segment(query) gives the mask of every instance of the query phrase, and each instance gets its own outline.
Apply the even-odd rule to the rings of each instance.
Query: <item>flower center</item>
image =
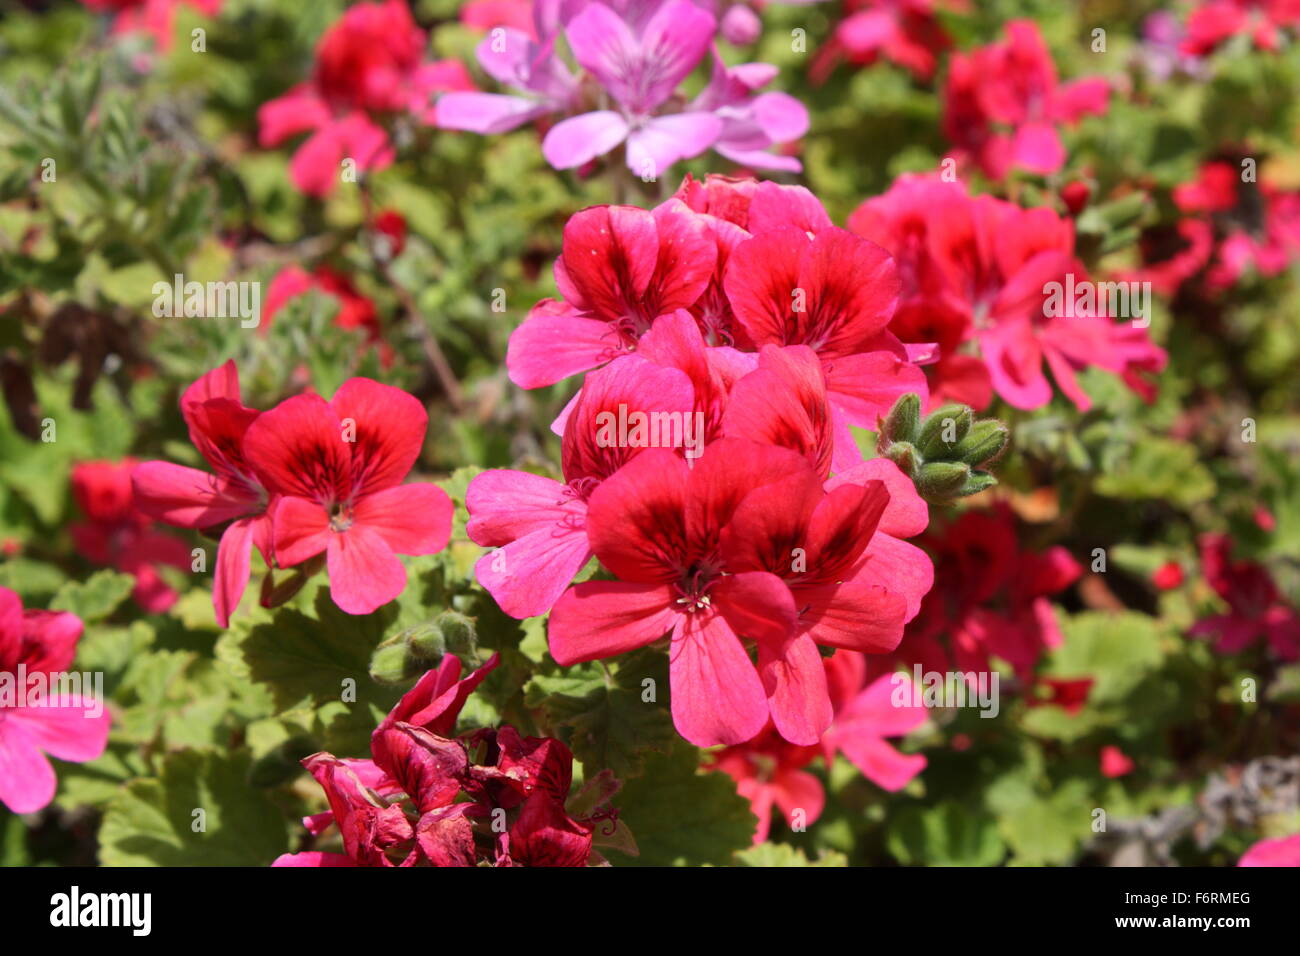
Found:
[[[331,507],[329,522],[330,529],[335,532],[345,532],[351,528],[353,523],[352,507],[337,503]]]
[[[718,575],[718,570],[708,562],[699,562],[687,570],[676,586],[679,595],[675,603],[688,613],[693,613],[711,608],[711,598],[708,592]]]

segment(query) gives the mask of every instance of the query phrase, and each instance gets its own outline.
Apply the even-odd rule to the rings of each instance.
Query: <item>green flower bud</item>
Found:
[[[1144,192],[1135,192],[1097,207],[1098,214],[1110,229],[1116,229],[1135,224],[1141,219],[1150,204],[1150,198]]]
[[[1010,432],[1006,425],[996,420],[983,420],[973,424],[967,434],[953,449],[953,457],[976,467],[997,457],[1005,447],[1009,439]]]
[[[950,459],[952,451],[968,432],[973,422],[973,414],[968,405],[950,404],[941,407],[929,415],[921,426],[917,444],[922,455],[926,458]]]
[[[974,471],[958,493],[961,498],[979,493],[997,484],[997,480],[991,473],[980,471]]]
[[[415,626],[402,633],[412,654],[425,661],[435,664],[441,661],[446,652],[446,641],[443,633],[436,623],[431,622]]]
[[[914,441],[920,420],[921,406],[919,396],[913,393],[901,395],[881,423],[880,436],[888,444]]]
[[[405,639],[387,641],[380,645],[372,655],[369,668],[370,677],[377,682],[387,684],[403,684],[427,670],[427,663],[411,653],[410,647]]]
[[[889,446],[885,452],[885,456],[895,463],[906,476],[913,477],[921,463],[921,459],[914,446],[908,442],[898,442]]]
[[[917,490],[924,499],[932,503],[946,503],[959,496],[963,487],[967,484],[971,476],[970,467],[963,462],[929,462],[924,465],[915,479]]]
[[[446,650],[452,654],[473,656],[477,650],[477,635],[473,619],[452,610],[446,610],[439,615],[435,622],[445,641]]]

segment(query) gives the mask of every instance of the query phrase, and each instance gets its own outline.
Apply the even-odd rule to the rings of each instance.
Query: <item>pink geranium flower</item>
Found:
[[[788,94],[779,91],[757,92],[777,77],[778,67],[763,63],[748,63],[729,67],[714,48],[711,81],[689,104],[689,111],[711,111],[722,123],[712,147],[716,152],[740,166],[751,169],[775,169],[793,172],[802,171],[802,163],[792,156],[779,155],[771,151],[772,147],[799,140],[809,129],[809,115],[804,105]]]
[[[965,7],[963,0],[844,0],[844,16],[837,22],[830,41],[820,49],[810,70],[815,82],[822,82],[840,59],[857,66],[869,66],[881,57],[910,71],[918,80],[927,81],[933,76],[938,56],[950,47],[952,42],[936,15],[941,6],[956,9]]]
[[[116,34],[142,32],[151,36],[160,52],[168,52],[174,44],[174,23],[176,9],[182,5],[188,5],[209,17],[217,16],[223,0],[82,0],[83,4],[89,9],[113,15],[112,32]]]
[[[55,773],[46,755],[77,763],[97,759],[105,748],[112,718],[103,710],[103,703],[83,694],[33,694],[30,678],[40,675],[55,677],[70,669],[83,628],[81,620],[71,613],[23,609],[18,594],[0,586],[0,670],[16,690],[9,700],[0,700],[0,800],[12,813],[34,813],[49,804],[58,788]],[[19,677],[20,666],[27,679]]]
[[[1262,639],[1278,658],[1287,661],[1300,659],[1300,615],[1281,596],[1269,572],[1259,563],[1247,560],[1231,560],[1232,542],[1226,534],[1209,533],[1201,536],[1199,543],[1203,575],[1213,590],[1228,605],[1229,611],[1200,620],[1188,632],[1194,636],[1215,638],[1215,650],[1224,654],[1239,653]]]
[[[1243,867],[1300,867],[1300,833],[1285,837],[1262,840],[1252,845],[1243,855],[1237,865]]]
[[[897,302],[899,282],[892,258],[879,246],[823,221],[814,235],[797,225],[782,225],[761,231],[737,246],[729,257],[724,287],[737,322],[753,345],[805,345],[814,351],[822,362],[837,437],[837,467],[860,459],[847,428],[851,424],[871,429],[899,396],[908,392],[926,393],[925,374],[907,361],[905,350],[887,329]],[[752,227],[757,197],[749,212]]]
[[[1108,778],[1117,778],[1130,774],[1135,767],[1135,762],[1118,747],[1113,745],[1107,745],[1101,748],[1099,761],[1102,775]]]
[[[1274,51],[1281,49],[1283,42],[1282,30],[1300,28],[1300,5],[1293,0],[1202,0],[1189,16],[1181,48],[1187,54],[1202,56],[1210,53],[1236,35],[1249,34],[1255,47],[1261,50]]]
[[[626,206],[597,206],[578,212],[565,225],[562,252],[555,266],[555,276],[563,301],[543,300],[510,337],[506,364],[513,382],[525,388],[540,387],[597,366],[632,348],[658,316],[691,306],[706,289],[714,272],[717,250],[706,223],[681,203],[668,203],[652,212]]]
[[[1003,179],[1013,167],[1044,175],[1058,171],[1065,163],[1066,153],[1058,132],[1059,125],[1077,123],[1084,115],[1103,115],[1108,107],[1109,83],[1099,76],[1060,85],[1050,54],[1034,21],[1016,19],[1005,26],[1006,40],[951,57],[944,95],[944,132],[961,151],[971,156],[989,177]]]
[[[220,533],[213,591],[213,602],[217,623],[224,628],[242,596],[250,575],[251,550],[255,545],[266,560],[271,559],[270,526],[267,510],[270,496],[244,455],[242,439],[260,412],[242,405],[237,368],[232,360],[196,380],[182,395],[180,405],[192,441],[214,471],[206,472],[164,461],[143,462],[135,467],[131,476],[136,503],[143,512],[168,524]]]
[[[506,27],[518,30],[537,38],[531,32],[534,28],[534,4],[529,0],[471,0],[461,6],[459,15],[460,21],[466,27],[485,32],[495,27]],[[546,4],[537,4],[539,8]]]
[[[925,375],[910,360],[932,346],[914,352],[888,330],[898,293],[898,279],[890,256],[877,245],[834,227],[820,202],[806,189],[767,183],[741,184],[712,178],[703,185],[688,179],[678,194],[651,212],[625,207],[595,207],[576,214],[566,226],[564,245],[554,273],[563,299],[540,302],[511,337],[507,361],[512,380],[526,388],[544,386],[637,347],[660,319],[680,308],[694,314],[706,343],[753,351],[765,345],[806,345],[819,357],[831,405],[837,467],[846,467],[861,459],[847,426],[873,427],[901,393],[926,391]]]
[[[316,51],[316,64],[310,81],[259,107],[259,144],[268,148],[304,131],[312,134],[295,153],[291,167],[293,182],[303,191],[316,197],[329,194],[338,180],[343,159],[353,159],[359,171],[384,169],[396,156],[385,129],[376,119],[406,113],[425,123],[434,123],[433,95],[438,91],[474,89],[465,68],[457,61],[423,62],[426,34],[417,27],[404,0],[354,4],[322,36]]]
[[[820,780],[806,769],[821,754],[829,765],[839,751],[878,787],[893,792],[902,788],[924,769],[927,759],[921,754],[903,755],[885,739],[904,736],[922,725],[927,719],[925,707],[911,702],[914,695],[908,693],[906,704],[895,705],[897,689],[911,687],[911,679],[904,674],[883,674],[864,687],[866,664],[862,654],[841,650],[823,662],[834,703],[835,718],[818,745],[798,746],[785,741],[771,726],[752,741],[724,749],[710,760],[709,767],[728,773],[736,782],[738,792],[748,800],[759,822],[753,840],[759,844],[768,838],[774,808],[779,809],[789,825],[799,821],[808,826],[818,820],[825,804],[825,793]]]
[[[1049,597],[1062,591],[1079,578],[1083,570],[1065,549],[1057,547],[1038,552],[1019,547],[1013,516],[1005,506],[990,511],[970,510],[919,539],[934,558],[934,586],[924,594],[918,614],[909,622],[903,640],[894,653],[869,657],[873,674],[887,673],[900,666],[908,670],[919,663],[923,671],[986,672],[997,658],[1010,664],[1019,679],[1032,684],[1038,664],[1044,653],[1064,641]],[[1071,701],[1085,699],[1090,682],[1057,682],[1057,688]]]
[[[396,554],[421,555],[440,552],[449,541],[453,505],[443,490],[430,483],[401,484],[421,453],[428,415],[418,400],[398,389],[360,377],[346,381],[329,402],[314,393],[290,398],[251,422],[244,436],[243,453],[262,484],[274,497],[271,512],[275,561],[282,567],[291,567],[325,553],[333,600],[347,613],[367,614],[398,596],[406,585],[406,571]]]
[[[166,566],[189,572],[191,568],[190,547],[179,539],[156,531],[149,514],[138,508],[133,499],[132,478],[135,460],[128,458],[118,462],[100,461],[79,463],[72,468],[71,479],[73,496],[86,519],[68,527],[78,551],[88,561],[132,575],[136,579],[132,597],[148,613],[162,613],[174,604],[179,594],[159,574],[159,568]]]
[[[1179,208],[1193,218],[1182,221],[1200,223],[1208,233],[1212,225],[1217,241],[1213,262],[1205,278],[1212,289],[1221,290],[1235,285],[1251,272],[1265,278],[1279,275],[1293,262],[1300,260],[1300,192],[1282,190],[1266,179],[1256,183],[1243,183],[1240,166],[1224,161],[1211,161],[1202,166],[1196,179],[1175,188],[1174,199]]]
[[[850,218],[850,227],[890,249],[902,278],[901,303],[891,328],[908,343],[928,338],[940,349],[935,378],[938,391],[946,397],[984,407],[991,389],[1016,408],[1035,409],[1049,402],[1054,390],[1044,368],[1049,369],[1057,387],[1082,410],[1092,407],[1075,374],[1081,369],[1093,365],[1121,376],[1131,388],[1147,390],[1139,374],[1162,370],[1166,354],[1148,340],[1145,330],[1100,314],[1053,313],[1047,308],[1049,283],[1084,282],[1088,275],[1076,258],[1073,221],[1045,207],[1028,209],[988,196],[969,196],[963,185],[920,176],[903,176],[885,195],[866,201]]]
[[[583,166],[623,145],[629,169],[648,180],[662,175],[672,163],[699,155],[711,147],[723,155],[751,167],[799,170],[798,160],[768,152],[803,135],[809,122],[805,108],[780,92],[758,93],[776,74],[775,67],[756,63],[727,68],[715,54],[713,80],[689,103],[678,88],[706,56],[719,25],[712,12],[689,0],[536,3],[529,30],[519,23],[494,27],[475,51],[480,66],[512,93],[450,92],[438,100],[438,124],[485,134],[503,132],[536,120],[548,123],[553,115],[561,118],[544,133],[542,154],[557,170]],[[513,14],[475,10],[476,23],[515,20]],[[575,76],[557,50],[561,34],[581,71]]]
[[[512,95],[472,91],[451,91],[440,97],[436,107],[437,123],[445,128],[488,134],[505,132],[554,113],[576,109],[580,92],[578,80],[555,52],[559,24],[551,21],[549,5],[538,3],[528,16],[528,4],[523,4],[526,23],[492,24],[496,28],[476,47],[476,57],[481,67],[494,79],[515,91]],[[504,15],[492,10],[492,19]],[[468,6],[462,13],[463,18],[471,12]]]
[[[309,271],[297,265],[287,266],[274,276],[268,288],[258,334],[266,336],[275,317],[289,302],[309,292],[315,291],[338,302],[333,321],[336,327],[344,329],[360,329],[376,350],[382,367],[390,367],[394,357],[393,347],[382,338],[383,329],[374,301],[359,290],[349,276],[328,265],[320,264]],[[382,233],[394,244],[394,257],[404,239],[404,223],[400,228],[389,218],[387,228],[395,231]]]
[[[465,499],[470,516],[467,531],[472,541],[493,549],[476,564],[476,577],[507,614],[521,619],[546,613],[592,556],[586,530],[588,500],[601,483],[644,447],[600,443],[600,415],[664,413],[690,417],[694,403],[694,391],[689,377],[677,369],[658,366],[638,356],[626,355],[588,376],[563,429],[562,482],[524,472],[502,469],[483,471],[472,480]]]
[[[714,442],[692,470],[679,455],[664,449],[647,449],[601,484],[588,502],[588,537],[599,560],[619,580],[586,582],[568,589],[552,609],[549,631],[551,655],[563,666],[625,653],[671,634],[670,665],[673,719],[681,736],[700,746],[737,743],[755,736],[770,716],[769,694],[740,638],[749,638],[767,649],[763,670],[780,666],[794,636],[797,612],[790,590],[778,576],[764,571],[731,572],[722,532],[745,496],[755,489],[809,469],[802,457],[788,450],[735,439]],[[781,707],[786,698],[778,698],[770,706]]]
[[[852,476],[822,491],[822,478],[803,452],[727,436],[712,443],[693,468],[671,451],[646,450],[601,484],[588,503],[587,533],[593,552],[617,579],[575,585],[557,601],[550,618],[550,652],[561,665],[616,655],[671,635],[670,668],[674,722],[683,737],[701,746],[738,743],[753,738],[770,718],[783,737],[797,744],[815,744],[830,722],[830,707],[816,643],[877,649],[896,645],[904,622],[928,584],[928,561],[917,549],[892,545],[877,532],[894,489],[875,476]],[[889,520],[895,531],[916,521],[914,507],[902,503]],[[757,667],[746,653],[744,639],[757,645]]]

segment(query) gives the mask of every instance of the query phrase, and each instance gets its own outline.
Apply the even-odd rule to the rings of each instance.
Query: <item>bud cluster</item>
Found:
[[[1002,453],[1009,441],[1009,430],[1005,424],[993,419],[976,421],[969,405],[945,404],[922,419],[919,396],[909,393],[900,397],[879,424],[876,452],[892,461],[913,480],[919,494],[931,504],[949,504],[958,498],[975,494],[997,484],[996,477],[980,467],[990,463]]]

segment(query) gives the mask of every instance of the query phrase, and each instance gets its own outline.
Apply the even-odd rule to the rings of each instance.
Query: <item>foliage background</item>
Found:
[[[726,776],[698,772],[700,754],[674,734],[667,709],[639,703],[640,679],[664,663],[646,655],[561,670],[546,656],[543,622],[507,619],[470,577],[479,549],[464,537],[463,508],[448,552],[409,562],[413,582],[399,602],[363,619],[341,614],[315,583],[275,613],[256,607],[255,585],[228,632],[212,624],[209,577],[165,572],[181,597],[166,614],[145,614],[130,600],[131,578],[79,556],[68,529],[79,517],[68,480],[76,461],[158,457],[200,466],[176,409],[181,388],[228,357],[238,361],[248,404],[262,408],[310,383],[324,394],[355,373],[408,388],[430,406],[431,426],[418,471],[438,478],[458,503],[474,467],[521,466],[553,475],[559,446],[547,426],[569,396],[565,386],[528,393],[509,385],[502,362],[508,334],[535,301],[554,292],[550,269],[568,215],[611,197],[608,179],[557,173],[544,164],[532,129],[490,138],[413,126],[395,165],[318,203],[292,188],[286,151],[256,148],[256,109],[307,74],[316,38],[346,5],[336,1],[229,0],[215,20],[180,7],[177,36],[203,25],[208,49],[197,55],[182,41],[144,73],[131,65],[146,40],[107,37],[103,20],[74,2],[7,5],[0,31],[0,340],[9,410],[0,411],[0,584],[18,590],[27,606],[70,608],[87,622],[77,667],[104,672],[116,719],[108,752],[89,765],[60,764],[57,803],[32,818],[0,813],[0,859],[7,864],[266,864],[298,840],[298,819],[322,804],[295,761],[318,749],[361,755],[370,730],[403,689],[368,677],[376,646],[450,607],[477,618],[475,658],[498,649],[505,659],[461,717],[466,727],[507,719],[525,732],[564,736],[588,772],[608,765],[626,781],[617,802],[642,851],[615,864],[1088,864],[1114,859],[1090,830],[1094,807],[1121,821],[1193,804],[1212,779],[1259,757],[1297,753],[1300,668],[1276,665],[1260,651],[1224,658],[1185,632],[1218,601],[1194,571],[1197,533],[1230,530],[1239,554],[1264,562],[1294,606],[1300,593],[1300,287],[1296,271],[1244,283],[1224,295],[1157,300],[1153,332],[1171,358],[1151,406],[1104,375],[1084,376],[1097,408],[1082,416],[1062,398],[1030,415],[998,407],[1015,432],[994,496],[1015,508],[1023,547],[1062,544],[1086,567],[1099,546],[1110,562],[1056,599],[1067,642],[1041,666],[1045,674],[1094,676],[1096,689],[1080,714],[1013,703],[993,722],[966,711],[942,716],[903,747],[927,754],[929,768],[900,794],[885,794],[841,760],[823,774],[831,795],[824,816],[804,834],[774,826],[773,844],[748,849],[754,818]],[[1272,55],[1225,50],[1208,82],[1141,83],[1068,137],[1071,161],[1058,180],[1010,183],[1022,204],[1046,203],[1065,180],[1086,174],[1100,197],[1147,191],[1146,224],[1173,219],[1170,191],[1220,151],[1246,148],[1274,181],[1300,189],[1300,47]],[[945,150],[937,91],[890,64],[837,69],[823,86],[808,82],[808,58],[829,35],[839,7],[768,6],[756,57],[781,66],[779,84],[811,109],[803,177],[837,222],[903,172],[935,169]],[[269,280],[285,264],[332,262],[375,302],[394,360],[386,368],[362,334],[332,325],[333,300],[311,295],[290,305],[264,337],[229,323],[153,317],[151,285],[160,278]],[[942,18],[959,48],[994,41],[1007,18],[1030,16],[1041,26],[1063,76],[1133,76],[1134,39],[1155,2],[994,0]],[[1300,830],[1295,810],[1229,829],[1206,847],[1185,835],[1169,848],[1180,863],[1231,864],[1255,838]],[[470,62],[477,35],[458,24],[453,0],[413,3],[437,55]],[[410,229],[404,252],[387,268],[373,256],[366,206],[400,210]],[[1102,230],[1089,265],[1132,262],[1135,235]],[[647,188],[646,204],[668,195],[682,174],[728,171],[711,153]],[[444,351],[462,392],[452,401],[426,359],[431,339]],[[1098,751],[1118,744],[1137,766],[1119,780],[1099,773]],[[1158,592],[1149,575],[1169,559],[1191,570],[1186,587]],[[14,407],[57,421],[57,442],[32,441]],[[360,678],[359,704],[340,705],[336,689],[344,677]],[[57,184],[31,175],[45,156],[57,160]],[[208,808],[208,833],[191,833],[190,808]],[[1240,701],[1243,677],[1259,680],[1259,703]],[[790,51],[793,28],[808,30],[809,55]],[[1258,443],[1238,440],[1243,417],[1257,419]],[[1109,32],[1105,55],[1088,48],[1095,25]],[[35,402],[22,399],[18,369],[31,374]],[[1275,519],[1269,532],[1254,519],[1259,505]],[[495,289],[505,290],[506,312],[491,309]]]

